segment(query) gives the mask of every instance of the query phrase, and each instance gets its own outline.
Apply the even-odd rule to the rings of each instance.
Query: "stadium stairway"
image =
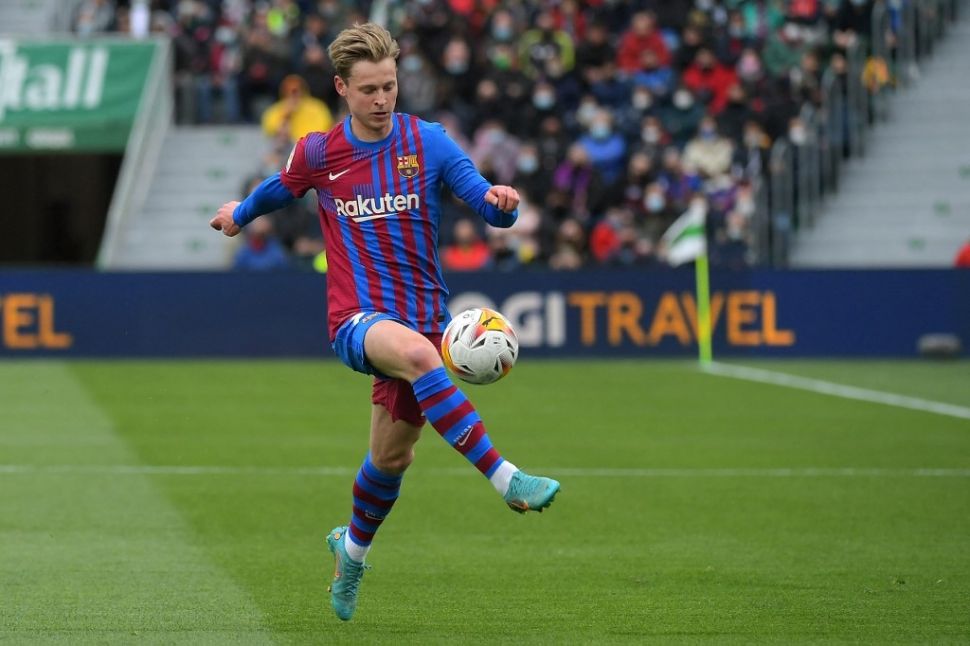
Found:
[[[229,239],[208,228],[208,222],[222,203],[240,198],[244,180],[259,168],[261,157],[267,145],[260,129],[253,126],[181,126],[170,128],[163,143],[144,206],[127,215],[120,232],[120,245],[110,269],[210,270],[227,268],[239,239]]]
[[[921,76],[916,84],[890,98],[890,119],[873,128],[865,156],[846,165],[839,192],[825,204],[813,227],[799,232],[790,261],[794,267],[934,267],[951,266],[960,244],[970,238],[970,58],[970,15],[965,12],[937,45],[932,57],[921,65]]]
[[[50,33],[52,26],[52,18],[57,9],[56,0],[1,0],[0,5],[0,35],[7,36],[31,36],[44,35]]]

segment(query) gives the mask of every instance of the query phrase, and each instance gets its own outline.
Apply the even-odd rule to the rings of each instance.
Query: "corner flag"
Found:
[[[697,308],[697,333],[699,360],[703,367],[709,365],[712,360],[709,283],[706,229],[707,201],[695,199],[684,213],[670,226],[661,239],[667,250],[667,262],[674,267],[695,260],[695,285]]]

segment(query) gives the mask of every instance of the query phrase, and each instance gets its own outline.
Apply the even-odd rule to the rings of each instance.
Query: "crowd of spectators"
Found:
[[[827,67],[845,77],[845,47],[869,37],[873,0],[482,0],[422,0],[354,2],[329,0],[81,0],[76,12],[76,31],[134,30],[133,16],[149,30],[168,34],[174,43],[179,117],[183,123],[262,122],[270,144],[253,175],[276,172],[295,139],[304,129],[324,129],[346,114],[335,93],[326,48],[342,27],[371,19],[386,24],[400,43],[398,109],[441,122],[491,181],[514,185],[524,197],[519,220],[511,230],[487,229],[458,201],[446,198],[441,257],[447,269],[619,266],[645,265],[662,261],[661,233],[695,200],[707,200],[711,263],[727,267],[749,264],[755,182],[766,167],[766,154],[775,138],[786,136],[796,145],[806,137],[799,115],[803,104],[819,103],[822,74]],[[323,243],[312,225],[316,206],[309,202],[273,219],[293,260],[308,265]]]

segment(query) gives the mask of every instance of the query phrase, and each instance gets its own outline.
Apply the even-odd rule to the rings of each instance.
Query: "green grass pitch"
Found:
[[[366,450],[369,381],[334,362],[0,362],[0,642],[16,643],[542,644],[659,643],[970,643],[970,420],[704,374],[688,361],[552,362],[525,360],[499,385],[463,388],[476,403],[500,452],[523,468],[561,478],[563,490],[548,513],[520,516],[507,509],[486,481],[427,427],[397,505],[374,542],[355,620],[343,624],[332,615],[326,590],[333,563],[323,541],[328,530],[348,520],[352,477]],[[970,366],[965,362],[778,362],[754,363],[761,368],[970,407]]]

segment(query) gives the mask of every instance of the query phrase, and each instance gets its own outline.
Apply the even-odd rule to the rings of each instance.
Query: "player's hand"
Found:
[[[485,196],[485,201],[504,212],[513,212],[518,206],[520,201],[520,197],[517,191],[513,188],[509,186],[495,185],[490,188]]]
[[[233,237],[239,233],[242,229],[233,221],[233,214],[236,207],[239,203],[238,201],[234,201],[224,204],[219,208],[215,217],[210,220],[210,226],[217,231],[221,231],[228,237]]]

